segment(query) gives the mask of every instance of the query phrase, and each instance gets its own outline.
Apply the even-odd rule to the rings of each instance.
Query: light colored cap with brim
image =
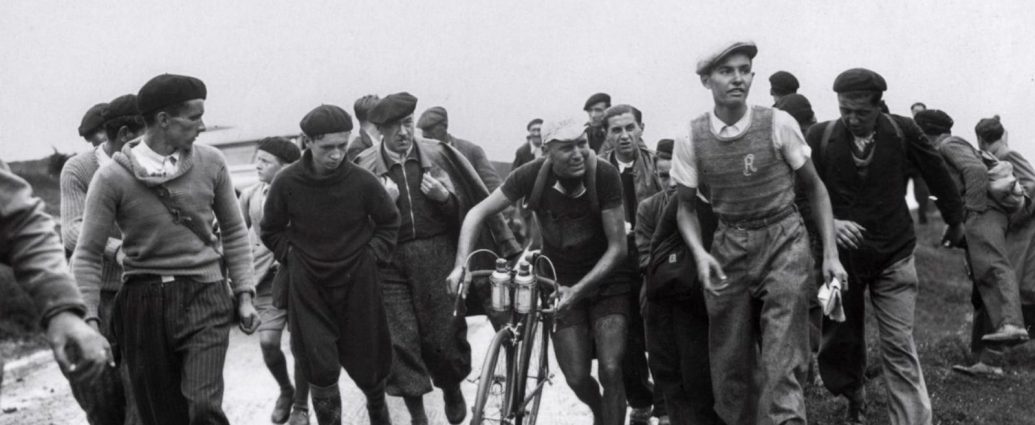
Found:
[[[696,72],[699,75],[708,75],[714,67],[731,54],[741,52],[747,54],[750,59],[754,59],[758,51],[757,47],[753,41],[739,41],[731,43],[726,43],[718,47],[711,49],[697,61]]]
[[[585,125],[577,120],[571,118],[567,119],[545,121],[541,128],[542,141],[544,145],[556,141],[570,141],[578,139],[585,133],[586,129]]]

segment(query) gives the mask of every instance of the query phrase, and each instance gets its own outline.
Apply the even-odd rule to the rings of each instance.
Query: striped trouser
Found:
[[[165,284],[156,276],[141,277],[133,276],[126,283],[116,298],[113,318],[116,324],[113,328],[122,358],[128,368],[131,391],[134,393],[142,423],[150,425],[183,424],[229,424],[222,409],[223,387],[223,370],[234,313],[234,302],[225,282],[198,282],[181,276]]]
[[[128,384],[124,364],[116,368],[106,368],[102,374],[97,380],[88,382],[78,382],[70,381],[71,389],[74,397],[84,411],[90,425],[115,424],[135,425],[140,423],[136,409],[130,392],[126,391]],[[102,290],[98,314],[100,320],[99,329],[105,338],[112,340],[111,325],[111,316],[116,295],[116,291]]]

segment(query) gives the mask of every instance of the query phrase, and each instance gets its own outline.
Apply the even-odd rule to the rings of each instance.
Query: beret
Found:
[[[105,122],[113,120],[117,118],[139,116],[140,114],[137,105],[137,96],[134,94],[125,94],[127,95],[120,96],[112,100],[105,109],[103,115]]]
[[[86,137],[100,128],[104,121],[103,114],[104,109],[109,105],[105,103],[99,103],[88,109],[81,121],[78,132],[81,137]]]
[[[774,107],[790,114],[798,123],[808,122],[812,121],[815,117],[811,104],[806,97],[800,94],[794,93],[783,97]]]
[[[526,126],[526,130],[531,130],[531,127],[535,125],[541,125],[543,124],[543,120],[539,118],[535,118],[530,121]]]
[[[769,77],[769,81],[771,86],[771,94],[783,95],[796,93],[800,86],[796,77],[791,73],[784,71],[778,71]]]
[[[1000,140],[1005,132],[1005,130],[1001,123],[1000,117],[997,115],[992,118],[985,118],[980,120],[975,127],[975,132],[978,137],[988,142],[992,142]]]
[[[138,108],[141,114],[146,114],[171,105],[175,105],[187,101],[197,99],[207,99],[207,88],[201,80],[194,77],[170,74],[162,74],[151,79],[140,89],[137,95]]]
[[[611,104],[611,98],[609,94],[600,92],[602,93],[596,93],[589,97],[585,103],[583,110],[586,111],[590,109],[594,105],[602,102],[607,104],[609,107]]]
[[[417,98],[406,92],[402,92],[389,95],[379,101],[375,107],[369,112],[368,121],[377,125],[386,125],[410,115],[412,115],[416,108]]]
[[[869,92],[883,92],[887,90],[887,86],[886,82],[882,76],[875,72],[864,68],[854,68],[845,71],[838,75],[833,84],[833,91],[839,93],[860,91]]]
[[[299,147],[290,141],[282,137],[268,137],[261,140],[258,145],[257,150],[268,152],[281,160],[284,164],[296,162],[301,156],[301,151]]]
[[[942,134],[950,132],[954,122],[952,118],[946,113],[940,110],[934,109],[928,109],[918,113],[914,118],[915,121],[925,134]]]
[[[670,159],[672,158],[674,143],[674,139],[660,139],[657,144],[657,157],[660,159]]]
[[[306,136],[313,138],[320,135],[350,131],[353,129],[352,119],[344,109],[334,105],[320,105],[305,115],[300,122],[300,128]]]
[[[574,119],[569,118],[561,120],[545,122],[542,129],[542,142],[544,145],[556,141],[568,141],[575,140],[582,136],[586,131],[585,125]]]
[[[416,125],[418,128],[425,129],[441,123],[448,123],[448,118],[447,111],[442,106],[434,106],[424,111],[421,115]]]
[[[725,44],[720,47],[710,50],[698,60],[696,67],[696,73],[699,75],[706,75],[711,72],[712,68],[733,53],[741,52],[747,54],[750,59],[754,59],[757,54],[758,49],[754,42],[750,41],[739,41],[728,44]]]

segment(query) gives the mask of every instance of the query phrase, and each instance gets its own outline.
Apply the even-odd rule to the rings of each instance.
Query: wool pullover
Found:
[[[114,162],[99,169],[90,185],[78,246],[74,256],[74,270],[87,305],[88,317],[96,317],[101,285],[101,261],[108,236],[114,223],[123,232],[124,278],[139,275],[181,276],[204,282],[223,282],[222,262],[225,257],[234,294],[253,293],[255,284],[247,232],[223,155],[213,147],[196,144],[181,153],[176,172],[168,176],[149,176],[137,161],[131,150],[138,143],[144,143],[144,137],[129,143],[113,157]],[[187,227],[179,222],[160,200],[152,187],[163,185],[175,202],[203,223],[218,222],[222,235],[222,244],[209,245]]]
[[[286,167],[277,174],[268,193],[261,225],[261,239],[273,252],[278,261],[285,262],[291,250],[307,261],[305,265],[323,285],[335,286],[335,282],[325,281],[331,279],[345,283],[350,281],[342,270],[349,270],[362,253],[370,252],[379,263],[388,263],[395,246],[400,220],[399,212],[376,176],[350,162],[344,160],[337,169],[328,175],[318,175],[313,168],[311,152],[307,150],[300,161]]]
[[[75,251],[82,224],[88,188],[91,181],[99,166],[96,149],[80,153],[69,159],[62,168],[60,179],[62,238],[66,252],[71,253]],[[122,268],[117,261],[117,254],[122,245],[121,234],[116,226],[112,228],[105,245],[101,268],[101,290],[116,291],[122,287]]]
[[[43,201],[33,195],[30,185],[4,167],[0,167],[0,263],[12,267],[16,281],[31,297],[41,315],[41,324],[45,328],[50,318],[64,311],[71,311],[81,316],[86,312],[82,298],[68,270],[52,218],[45,213]]]

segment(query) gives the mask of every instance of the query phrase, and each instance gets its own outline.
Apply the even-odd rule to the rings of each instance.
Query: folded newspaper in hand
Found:
[[[846,318],[844,313],[841,294],[842,286],[838,279],[834,278],[828,283],[822,285],[817,296],[820,304],[822,306],[824,315],[837,322],[844,322]]]

